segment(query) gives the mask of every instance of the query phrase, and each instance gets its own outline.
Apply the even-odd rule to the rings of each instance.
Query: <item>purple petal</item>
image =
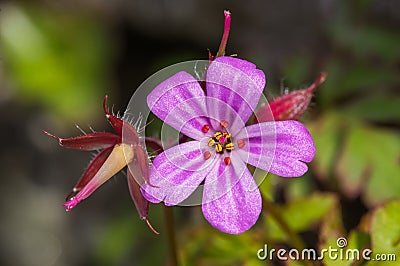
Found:
[[[238,234],[244,232],[254,225],[258,218],[261,211],[262,205],[261,195],[251,174],[244,163],[239,159],[234,159],[231,164],[226,167],[224,173],[214,182],[209,182],[208,177],[206,178],[203,197],[203,203],[202,208],[205,218],[209,221],[211,225],[223,232],[234,234]],[[226,187],[232,187],[227,192]]]
[[[207,160],[204,160],[203,149],[209,149],[205,145],[197,141],[193,141],[175,146],[165,151],[156,157],[153,163],[153,167],[150,173],[150,179],[149,184],[143,184],[141,188],[145,198],[154,203],[164,201],[166,205],[175,205],[186,199],[195,190],[208,174],[212,166],[215,162],[214,158],[212,157]]]
[[[177,130],[190,137],[198,140],[205,136],[202,130],[204,125],[209,124],[206,111],[204,93],[197,80],[189,74],[185,72],[179,72],[161,83],[147,96],[147,103],[151,111],[162,120]]]
[[[221,127],[220,122],[224,121],[228,123],[227,129],[232,136],[235,136],[240,130],[244,128],[246,121],[242,121],[240,114],[236,112],[233,108],[224,102],[216,98],[211,97],[206,97],[206,101],[209,111],[210,109],[209,117],[210,125],[213,131],[225,130]],[[219,111],[224,110],[224,116],[213,113],[213,111]]]
[[[242,159],[248,163],[256,167],[284,177],[295,177],[303,175],[308,169],[307,165],[303,162],[309,162],[313,159],[315,152],[314,144],[310,134],[304,125],[296,121],[279,121],[277,122],[268,122],[256,124],[246,127],[236,136],[236,140],[241,139],[245,140],[245,145],[242,149],[237,149]]]
[[[235,110],[237,114],[227,114],[226,110],[226,106],[222,105],[218,106],[212,106],[208,105],[208,111],[213,117],[233,123],[233,121],[238,115],[245,123],[247,121],[257,105],[265,85],[265,74],[260,70],[256,69],[255,65],[247,61],[231,57],[219,57],[211,63],[207,71],[206,79],[207,83],[207,96],[216,98],[224,102]]]

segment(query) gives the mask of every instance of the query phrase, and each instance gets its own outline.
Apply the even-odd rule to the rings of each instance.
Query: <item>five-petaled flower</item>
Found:
[[[206,73],[206,93],[201,87],[196,79],[186,72],[180,72],[159,84],[147,97],[147,102],[152,112],[166,123],[193,140],[173,147],[160,154],[154,159],[149,181],[151,185],[144,183],[141,188],[145,197],[150,201],[156,203],[163,201],[167,205],[177,205],[186,199],[204,182],[202,201],[202,208],[205,218],[215,227],[224,232],[236,234],[246,231],[255,224],[261,211],[262,203],[261,196],[256,183],[246,164],[286,177],[302,176],[308,169],[305,162],[309,162],[314,158],[315,149],[312,138],[304,125],[296,121],[266,122],[245,126],[258,103],[265,85],[265,74],[250,62],[232,57],[219,57],[210,63]]]
[[[43,130],[44,133],[58,140],[60,145],[64,147],[89,151],[101,150],[90,163],[86,170],[71,192],[68,195],[64,205],[68,211],[75,207],[78,203],[91,195],[95,190],[120,171],[126,166],[128,166],[127,175],[128,184],[131,197],[138,211],[140,218],[147,221],[146,222],[152,231],[158,234],[149,223],[148,218],[149,202],[143,197],[137,180],[141,182],[148,182],[149,176],[149,160],[147,154],[140,144],[139,134],[134,126],[120,118],[110,113],[106,105],[107,100],[107,96],[105,96],[103,104],[105,114],[107,119],[114,129],[116,134],[105,132],[96,132],[72,138],[62,138],[53,135]]]

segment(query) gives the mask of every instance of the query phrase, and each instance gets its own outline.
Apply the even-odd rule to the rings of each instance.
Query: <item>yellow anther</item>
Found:
[[[227,139],[231,137],[231,136],[228,132],[224,132],[223,134],[223,138],[224,137]]]
[[[215,143],[214,139],[212,138],[211,137],[208,141],[208,146],[210,146],[210,147],[214,145]]]
[[[222,145],[218,143],[217,143],[215,147],[215,149],[217,153],[221,153],[223,149]]]
[[[217,131],[214,135],[214,136],[216,139],[217,140],[218,140],[223,136],[221,132]]]
[[[232,151],[234,148],[234,144],[232,143],[228,143],[225,145],[225,149],[229,151]]]

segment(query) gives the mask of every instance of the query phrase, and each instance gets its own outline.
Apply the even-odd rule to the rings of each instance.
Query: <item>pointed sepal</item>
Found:
[[[290,120],[296,120],[300,118],[309,106],[312,96],[314,92],[319,85],[324,82],[327,76],[327,73],[321,73],[314,82],[308,88],[300,90],[294,91],[290,93],[282,95],[268,103],[269,105],[263,105],[259,110],[256,115],[256,123],[272,121],[273,120],[277,121]],[[273,116],[271,118],[271,111]]]

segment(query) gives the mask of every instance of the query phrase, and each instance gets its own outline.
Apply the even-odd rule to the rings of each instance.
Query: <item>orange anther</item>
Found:
[[[230,124],[226,121],[224,120],[220,122],[220,126],[223,128],[227,128],[229,125]]]
[[[239,148],[243,148],[245,145],[245,141],[243,139],[239,139],[237,142]]]

